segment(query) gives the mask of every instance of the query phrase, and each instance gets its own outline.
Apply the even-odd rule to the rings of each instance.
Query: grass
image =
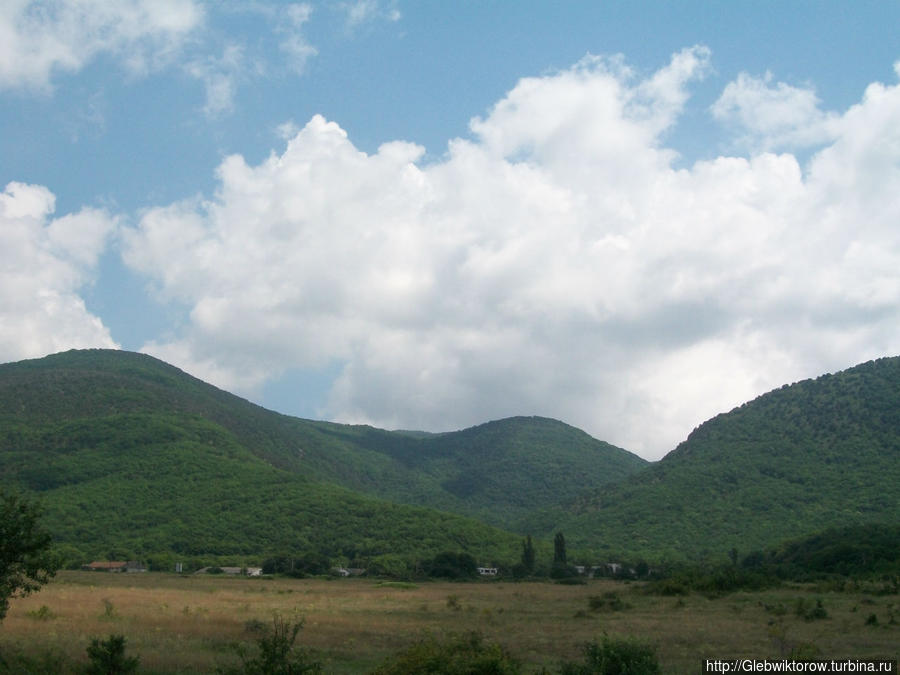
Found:
[[[714,600],[695,594],[677,598],[645,595],[639,585],[598,579],[580,587],[541,583],[452,583],[386,584],[364,579],[324,580],[260,579],[142,574],[64,572],[33,597],[15,600],[0,630],[0,654],[17,653],[36,662],[51,655],[71,671],[86,661],[85,650],[91,639],[115,633],[126,635],[128,655],[139,655],[142,673],[209,672],[237,661],[232,644],[255,641],[259,633],[253,627],[270,623],[274,614],[306,620],[297,642],[313,649],[328,673],[366,673],[426,632],[439,635],[466,630],[479,630],[489,641],[500,643],[532,669],[554,668],[563,660],[580,660],[582,645],[603,635],[637,638],[655,647],[665,673],[696,673],[701,659],[711,657],[783,658],[793,653],[821,657],[898,658],[900,603],[897,595],[877,596],[860,592],[832,593],[801,586],[751,593],[735,593]],[[828,617],[810,621],[793,609],[798,606],[816,608],[819,600]],[[622,608],[608,612],[596,598],[615,598]],[[877,624],[866,620],[876,614]]]

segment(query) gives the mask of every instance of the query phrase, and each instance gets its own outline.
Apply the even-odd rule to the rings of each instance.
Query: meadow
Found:
[[[140,673],[214,672],[216,667],[236,664],[235,643],[252,644],[276,614],[305,622],[297,643],[312,649],[328,673],[366,673],[421,637],[476,630],[488,641],[503,645],[532,671],[555,670],[562,661],[580,660],[582,645],[603,636],[637,638],[656,649],[664,673],[698,673],[703,657],[781,658],[798,653],[821,658],[876,657],[896,659],[900,637],[900,600],[897,595],[878,595],[875,587],[838,592],[810,585],[796,585],[758,592],[735,592],[715,599],[696,594],[674,597],[645,594],[640,583],[595,579],[584,585],[499,581],[472,583],[426,582],[414,584],[363,579],[292,579],[158,574],[116,574],[65,571],[37,594],[13,601],[8,616],[0,626],[0,655],[41,664],[54,671],[73,672],[88,660],[84,652],[92,637],[125,634],[128,654],[140,656]]]

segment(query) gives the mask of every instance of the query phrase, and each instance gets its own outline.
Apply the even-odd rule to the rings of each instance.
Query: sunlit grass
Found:
[[[654,646],[666,673],[697,673],[701,658],[737,656],[779,658],[801,649],[823,657],[897,657],[896,644],[900,643],[900,599],[896,596],[870,596],[860,593],[828,593],[797,587],[754,593],[736,593],[712,600],[696,594],[681,598],[650,596],[639,592],[640,585],[602,580],[576,587],[544,583],[449,583],[381,584],[372,580],[302,580],[65,572],[33,597],[15,600],[0,630],[0,650],[20,649],[32,657],[53,651],[71,666],[85,661],[85,649],[91,638],[120,632],[128,638],[127,652],[141,656],[141,672],[213,672],[216,666],[234,662],[233,643],[254,640],[261,625],[270,625],[274,613],[306,622],[297,642],[314,649],[329,673],[365,673],[427,631],[438,635],[476,629],[535,669],[579,658],[581,645],[602,635],[633,636]],[[801,597],[809,604],[820,598],[829,618],[809,621],[795,613],[796,603]],[[613,592],[623,603],[617,604],[589,599]],[[879,618],[877,626],[865,625],[871,613]]]

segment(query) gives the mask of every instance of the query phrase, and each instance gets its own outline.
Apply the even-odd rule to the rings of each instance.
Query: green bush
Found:
[[[388,660],[374,672],[374,675],[413,675],[424,674],[447,675],[516,675],[522,672],[520,664],[508,654],[504,648],[495,644],[485,643],[479,632],[469,632],[440,640],[434,637],[426,637]]]
[[[42,605],[39,609],[27,612],[28,617],[36,620],[45,621],[55,619],[57,615],[46,605]]]
[[[619,597],[617,593],[609,591],[599,596],[589,596],[588,601],[589,608],[593,611],[602,611],[606,610],[615,611],[622,611],[631,607]]]
[[[817,599],[814,606],[809,606],[803,598],[798,598],[795,607],[795,614],[806,621],[810,621],[828,618],[828,614],[823,605],[821,599]]]
[[[584,648],[585,663],[581,664],[565,663],[560,668],[560,675],[658,675],[662,672],[654,649],[648,645],[628,639],[615,639],[604,636],[600,643],[594,642],[587,644]]]
[[[124,636],[111,634],[107,640],[102,641],[97,638],[92,639],[91,644],[86,648],[90,663],[84,672],[88,675],[121,675],[136,672],[139,662],[139,657],[125,657],[126,640]]]
[[[228,669],[218,669],[220,675],[300,675],[306,673],[323,673],[321,664],[313,660],[308,650],[295,646],[296,638],[304,622],[290,622],[275,614],[271,630],[266,629],[256,642],[257,653],[251,656],[243,645],[237,646],[237,652],[242,662],[240,666]],[[254,623],[254,629],[260,628]]]
[[[424,566],[428,576],[441,578],[456,579],[477,578],[478,574],[476,561],[470,554],[463,552],[454,552],[446,551],[436,555],[432,560],[426,562]]]

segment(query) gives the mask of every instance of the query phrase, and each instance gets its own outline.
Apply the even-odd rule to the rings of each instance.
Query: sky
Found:
[[[206,381],[284,414],[393,429],[454,430],[513,415],[552,416],[651,460],[660,459],[702,422],[774,388],[900,351],[900,1],[599,2],[339,0],[307,3],[180,0],[4,0],[0,16],[0,362],[19,361],[73,348],[119,348],[152,354]]]

